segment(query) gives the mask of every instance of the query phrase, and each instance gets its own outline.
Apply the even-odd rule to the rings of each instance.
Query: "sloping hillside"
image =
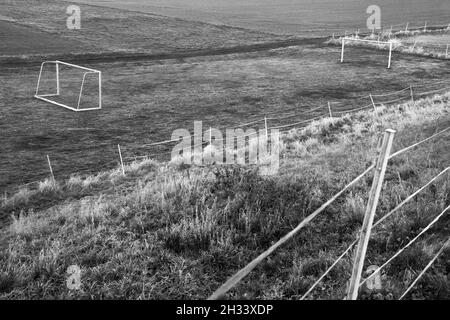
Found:
[[[413,103],[380,108],[376,111],[365,111],[330,120],[324,119],[299,130],[292,130],[283,137],[282,162],[279,176],[261,177],[254,168],[233,166],[192,167],[175,163],[159,163],[149,160],[128,166],[124,178],[118,169],[86,178],[74,177],[55,186],[49,181],[43,182],[37,191],[24,190],[4,201],[1,207],[2,216],[12,217],[3,230],[3,246],[0,256],[0,297],[5,298],[102,298],[153,299],[206,298],[230,276],[292,229],[308,215],[364,170],[373,160],[378,135],[386,128],[397,129],[394,150],[398,150],[450,126],[450,93]],[[228,298],[298,299],[355,238],[361,223],[371,179],[370,174],[339,199],[287,244],[274,253],[228,294]],[[379,227],[370,242],[367,263],[380,265],[414,236],[450,203],[450,182],[448,173]],[[450,157],[450,131],[390,161],[377,216],[384,214],[448,166]],[[383,290],[375,294],[362,294],[362,298],[389,299],[398,298],[410,283],[412,276],[421,271],[449,234],[448,214],[435,226],[388,267],[383,274]],[[420,282],[421,289],[407,298],[450,298],[448,275],[448,249]],[[319,299],[342,299],[351,268],[351,256],[349,254],[309,297]],[[71,291],[66,286],[67,268],[74,264],[81,268],[81,291]]]

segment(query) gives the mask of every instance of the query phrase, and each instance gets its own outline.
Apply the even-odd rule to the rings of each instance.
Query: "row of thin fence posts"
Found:
[[[411,28],[409,22],[406,23],[404,28],[396,30],[395,32],[402,32],[406,33],[410,32],[417,31],[427,32],[427,28],[433,27],[433,26],[428,26],[427,22],[426,20],[423,27]],[[434,26],[434,29],[435,28],[440,28],[443,30],[447,29],[450,30],[450,22],[446,28],[445,25]],[[389,37],[392,36],[394,30],[394,25],[392,25],[391,25],[389,29],[389,34],[388,32]],[[358,37],[360,33],[360,29],[359,29],[355,31],[355,36]],[[344,36],[348,36],[348,31],[344,29]],[[375,29],[372,29],[372,35],[376,34],[375,33]],[[395,26],[400,26],[403,24],[398,24],[400,25],[395,25]],[[335,37],[335,33],[333,33],[333,38]],[[379,29],[383,32],[383,29]],[[352,33],[349,34],[352,35]]]
[[[52,180],[53,185],[56,185],[56,181],[52,165],[49,155],[46,155],[47,161],[49,167],[51,182]],[[120,162],[122,174],[125,175],[125,168],[122,155],[120,144],[118,144],[118,151]]]
[[[404,31],[403,30],[399,30],[396,32],[404,32],[405,34],[412,31],[418,30],[418,31],[422,30],[422,28],[411,29],[411,31],[407,28],[409,28],[409,22],[407,22]],[[445,48],[445,59],[449,59],[449,52],[450,44],[444,44]],[[393,26],[391,26],[388,34],[390,40],[393,33]],[[355,31],[355,37],[358,38],[360,33],[359,29]],[[444,28],[441,30],[450,30],[450,23],[445,29],[444,26],[439,26]],[[427,32],[427,23],[426,21],[423,30],[423,32]],[[371,37],[374,38],[375,36],[375,29],[372,29]],[[347,30],[345,30],[344,33],[344,38],[348,36]],[[413,51],[417,43],[417,41],[415,41],[412,49]],[[333,41],[336,37],[335,33],[332,34]],[[380,42],[380,34],[378,34],[378,42]],[[342,61],[342,56],[341,58],[341,63]]]
[[[250,122],[252,123],[259,122],[264,122],[264,126],[265,136],[268,137],[268,133],[270,129],[276,129],[290,127],[295,127],[296,125],[314,121],[319,118],[328,116],[330,120],[334,119],[332,104],[329,100],[325,107],[327,110],[326,114],[323,113],[310,119],[297,123],[272,127],[269,126],[269,120],[295,117],[301,115],[294,115],[282,118],[278,118],[264,117],[262,120]],[[362,96],[357,98],[369,98],[371,103],[361,108],[339,111],[335,111],[335,113],[342,114],[349,113],[371,107],[377,112],[377,104],[374,99],[375,95],[371,93],[367,96]],[[120,168],[124,176],[125,174],[125,159],[149,158],[151,156],[137,156],[125,158],[124,159],[120,144],[117,145],[118,151]],[[56,185],[56,181],[52,163],[48,154],[46,157],[50,172],[50,178],[55,186]],[[409,87],[396,92],[390,93],[385,95],[396,94],[409,89],[411,102],[414,103],[414,96],[413,87],[409,85]],[[212,142],[212,127],[203,133],[210,132],[209,140],[210,146]],[[38,181],[33,181],[18,187],[19,188],[40,182]],[[179,140],[169,140],[161,143],[177,142]],[[320,109],[321,107],[306,111],[306,113]],[[391,101],[387,102],[381,102],[381,104],[387,104],[393,102]],[[393,101],[395,101],[404,99],[401,98]],[[160,143],[156,143],[154,145],[161,144]],[[441,91],[442,89],[437,90]]]

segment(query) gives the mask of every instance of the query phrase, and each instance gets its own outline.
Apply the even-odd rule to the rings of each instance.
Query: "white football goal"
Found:
[[[344,61],[345,44],[347,43],[354,42],[358,42],[369,43],[374,45],[374,47],[378,47],[382,45],[387,45],[389,48],[389,53],[388,64],[387,69],[391,68],[392,53],[392,49],[393,43],[389,41],[390,42],[379,41],[375,40],[361,39],[355,38],[343,37],[342,40],[341,61],[342,64]]]
[[[45,61],[41,64],[40,71],[35,94],[35,98],[75,111],[81,111],[98,110],[102,108],[102,75],[101,71],[89,68],[56,60],[57,61]]]

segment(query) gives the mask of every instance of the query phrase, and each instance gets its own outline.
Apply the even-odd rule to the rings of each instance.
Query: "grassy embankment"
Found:
[[[148,160],[127,166],[125,178],[117,169],[85,178],[74,176],[69,180],[54,185],[46,180],[35,192],[25,189],[1,203],[1,215],[12,219],[4,229],[0,259],[0,297],[5,298],[125,298],[133,299],[205,298],[231,275],[291,229],[367,167],[373,159],[378,133],[387,128],[398,129],[393,149],[397,150],[450,125],[450,93],[410,103],[357,113],[340,118],[317,121],[302,129],[291,130],[283,138],[281,169],[277,176],[261,178],[252,167],[214,166],[203,168]],[[297,299],[341,253],[355,237],[362,220],[372,177],[368,176],[332,205],[291,241],[266,260],[229,294],[228,298]],[[369,247],[367,264],[381,264],[414,236],[450,203],[450,182],[447,174],[382,225],[373,236]],[[391,161],[387,174],[377,216],[382,215],[449,165],[449,133]],[[383,291],[375,294],[363,294],[362,298],[397,298],[428,261],[449,233],[449,219],[447,214],[438,224],[391,264],[383,274]],[[412,296],[416,298],[450,298],[448,275],[448,249],[418,285]],[[318,299],[339,299],[343,297],[351,266],[351,258],[347,256],[310,297]],[[82,268],[81,291],[69,291],[65,285],[67,267],[76,264]]]

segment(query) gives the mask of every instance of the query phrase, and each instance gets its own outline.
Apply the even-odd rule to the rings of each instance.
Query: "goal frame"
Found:
[[[390,41],[380,41],[376,40],[360,39],[351,38],[347,37],[343,37],[342,40],[341,59],[341,63],[345,62],[344,61],[345,44],[346,40],[351,41],[358,42],[364,42],[378,44],[388,44],[389,46],[389,55],[388,64],[387,68],[390,69],[391,68],[392,54],[392,49],[393,43]]]
[[[98,110],[102,109],[102,75],[101,71],[77,65],[56,60],[54,61],[45,61],[41,63],[40,71],[35,93],[34,97],[43,101],[66,108],[70,110],[78,112],[83,111],[87,111]],[[78,102],[76,108],[57,102],[49,98],[51,97],[60,96],[60,91],[59,68],[60,65],[64,65],[72,67],[77,69],[81,69],[85,71],[83,74],[82,79],[80,91],[78,97]],[[98,93],[99,97],[98,102],[98,107],[92,108],[80,108],[81,99],[83,92],[84,85],[87,74],[98,74]],[[56,94],[39,94],[39,90],[43,69],[46,64],[54,64],[56,69]]]

